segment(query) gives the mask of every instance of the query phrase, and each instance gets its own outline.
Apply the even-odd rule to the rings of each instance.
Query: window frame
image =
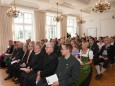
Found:
[[[60,22],[57,22],[53,20],[56,15],[55,13],[48,13],[50,12],[46,13],[46,30],[45,28],[46,32],[46,37],[49,41],[51,38],[60,38]],[[50,17],[50,23],[48,25],[47,21],[47,17]],[[54,29],[52,30],[47,30],[50,26],[50,29]],[[48,31],[50,34],[51,35],[48,35]],[[54,31],[53,32],[53,33],[50,32]],[[56,23],[53,23],[54,22]]]
[[[13,31],[14,35],[13,33],[13,39],[17,41],[26,42],[27,39],[30,39],[28,38],[26,38],[25,30],[26,30],[25,26],[29,26],[32,27],[31,31],[32,31],[31,35],[32,33],[31,38],[31,40],[35,40],[34,37],[35,39],[34,32],[34,13],[33,12],[23,11],[21,16],[17,17],[18,18],[22,17],[22,22],[15,22],[15,18],[12,20],[14,21],[13,26]],[[15,25],[21,25],[23,28],[23,37],[24,38],[20,39],[21,38],[17,39],[15,33],[16,35],[16,30]],[[25,19],[27,19],[29,18],[25,18],[24,14],[31,14],[31,23],[25,23]]]
[[[71,36],[71,37],[75,37],[76,35],[77,32],[78,34],[77,30],[78,32],[77,28],[78,30],[77,25],[77,18],[74,16],[68,16],[67,19],[67,33],[68,33],[68,29],[71,28],[73,28],[72,32],[73,31],[72,33],[69,33]],[[71,26],[70,21],[71,20],[73,20],[73,24]],[[69,21],[69,26],[68,24]],[[75,32],[75,33],[74,34],[74,32]]]

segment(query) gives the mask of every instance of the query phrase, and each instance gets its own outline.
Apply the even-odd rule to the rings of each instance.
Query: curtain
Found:
[[[1,53],[5,52],[8,45],[8,40],[12,40],[13,39],[12,34],[12,18],[9,18],[6,13],[8,8],[3,6],[1,7],[0,5],[0,53]]]
[[[67,16],[63,15],[63,20],[59,23],[61,23],[60,27],[61,25],[61,31],[60,29],[61,33],[61,37],[65,37],[66,39],[67,35]]]
[[[35,41],[40,41],[42,39],[46,38],[45,36],[46,32],[45,34],[45,28],[46,14],[44,12],[34,11],[35,23]]]
[[[78,33],[81,38],[82,35],[81,24],[77,22],[78,20],[76,16],[76,22],[78,29],[79,33]]]

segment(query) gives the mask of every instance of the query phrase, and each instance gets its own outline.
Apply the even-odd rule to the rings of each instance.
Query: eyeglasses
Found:
[[[60,49],[63,50],[68,50],[66,49]]]
[[[44,47],[47,48],[52,48],[50,47]]]
[[[28,45],[28,47],[32,47],[34,46]]]

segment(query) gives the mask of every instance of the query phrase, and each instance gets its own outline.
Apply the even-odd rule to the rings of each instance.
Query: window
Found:
[[[25,12],[22,13],[24,14],[16,18],[14,18],[14,40],[21,41],[21,42],[25,42],[26,39],[32,39],[32,41],[34,37],[33,34],[33,13]]]
[[[76,17],[68,16],[67,19],[67,33],[68,33],[72,36],[70,37],[75,37],[76,35],[77,30],[77,26]]]
[[[46,37],[48,40],[52,38],[60,38],[60,22],[56,23],[58,22],[54,21],[54,18],[55,14],[47,13],[46,14]]]

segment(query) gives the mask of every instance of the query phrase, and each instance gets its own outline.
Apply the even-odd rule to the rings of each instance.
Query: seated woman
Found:
[[[92,51],[88,49],[89,43],[87,42],[83,42],[82,45],[82,49],[80,51],[80,61],[81,59],[80,64],[81,64],[80,73],[79,80],[77,81],[77,85],[75,86],[89,86],[91,80],[92,74],[92,69],[91,64],[93,60],[93,51]]]
[[[77,42],[75,40],[71,40],[72,50],[72,54],[76,59],[79,55],[79,51]]]
[[[13,41],[11,40],[10,39],[8,44],[9,46],[6,51],[6,52],[1,55],[0,56],[0,68],[4,67],[3,63],[3,59],[8,55],[10,55],[13,51],[14,46],[13,45]]]

